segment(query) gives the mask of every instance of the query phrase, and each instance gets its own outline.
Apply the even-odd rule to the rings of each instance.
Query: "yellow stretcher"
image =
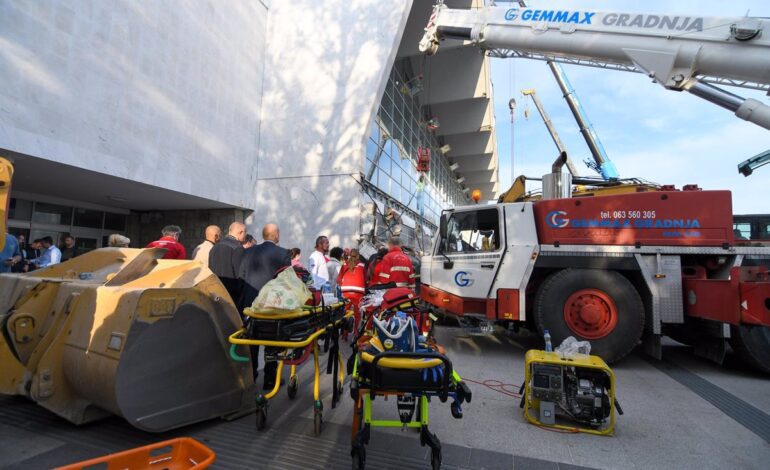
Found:
[[[262,430],[266,427],[268,401],[280,391],[282,370],[285,363],[291,366],[289,383],[287,391],[290,399],[295,399],[298,389],[297,366],[304,362],[312,353],[314,368],[314,384],[313,388],[314,406],[314,430],[316,435],[320,435],[323,424],[323,404],[320,398],[320,372],[318,339],[324,336],[331,342],[329,362],[327,373],[336,373],[337,379],[333,385],[332,408],[335,407],[341,396],[344,378],[342,355],[339,350],[339,336],[343,330],[349,330],[353,315],[353,311],[345,311],[346,302],[339,302],[331,305],[312,307],[305,307],[300,310],[285,313],[265,310],[257,311],[245,309],[244,314],[252,319],[260,320],[264,322],[275,322],[296,320],[310,317],[315,315],[326,320],[319,323],[313,332],[298,340],[293,338],[289,340],[256,339],[248,337],[247,328],[241,328],[229,337],[231,345],[230,356],[237,361],[246,361],[250,359],[238,355],[235,350],[238,345],[251,346],[260,346],[282,349],[274,356],[278,362],[274,388],[266,394],[259,394],[256,399],[256,425],[258,430]],[[338,314],[323,316],[331,311]]]

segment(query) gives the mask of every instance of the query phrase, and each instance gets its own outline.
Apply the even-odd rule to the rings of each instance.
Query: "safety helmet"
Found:
[[[414,352],[416,348],[417,326],[413,318],[403,312],[400,311],[386,319],[374,318],[373,323],[376,337],[382,345],[385,351]]]

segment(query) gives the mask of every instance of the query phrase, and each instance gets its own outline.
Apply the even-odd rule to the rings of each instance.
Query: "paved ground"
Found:
[[[725,368],[694,357],[689,348],[671,343],[664,349],[665,362],[652,361],[637,353],[616,366],[618,397],[626,414],[619,417],[615,437],[555,433],[526,424],[518,406],[519,399],[482,385],[473,383],[474,401],[466,406],[463,420],[454,420],[448,406],[435,401],[431,405],[431,428],[442,439],[445,468],[504,469],[644,468],[750,468],[765,469],[770,458],[770,378],[740,367],[737,359],[730,357]],[[352,401],[347,397],[334,411],[330,406],[330,380],[324,379],[325,427],[321,437],[312,437],[312,407],[310,368],[305,366],[300,372],[301,386],[297,400],[290,402],[283,392],[270,404],[268,430],[256,434],[253,414],[232,422],[217,421],[200,424],[160,436],[136,431],[117,418],[77,428],[31,403],[17,397],[0,397],[0,468],[46,468],[180,435],[197,437],[218,453],[216,468],[350,468],[349,442]],[[495,381],[510,385],[504,389],[515,392],[523,379],[524,350],[535,345],[531,336],[468,336],[456,328],[441,327],[437,333],[459,373],[474,382]],[[420,447],[416,431],[378,430],[373,433],[367,456],[369,468],[429,468],[429,450]],[[395,416],[395,402],[376,401],[375,412]]]

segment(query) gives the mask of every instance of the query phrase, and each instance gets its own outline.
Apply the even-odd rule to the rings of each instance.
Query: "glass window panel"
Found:
[[[46,224],[67,225],[67,226],[71,225],[72,219],[72,209],[73,208],[54,204],[42,203],[36,203],[34,208],[33,221]]]
[[[376,142],[370,139],[368,141],[367,139],[366,151],[366,155],[369,159],[374,160],[374,158],[379,148]]]
[[[370,131],[370,138],[375,141],[375,142],[379,140],[380,136],[380,131],[379,126],[376,119],[372,123]]]
[[[395,162],[399,160],[401,155],[399,147],[395,142],[392,142],[392,145],[390,150],[390,154]]]
[[[391,183],[390,194],[392,197],[398,201],[401,201],[401,196],[400,185],[393,183]]]
[[[383,114],[387,114],[389,116],[393,116],[393,103],[390,99],[386,99],[382,101],[382,108],[385,113]]]
[[[770,223],[765,222],[761,222],[760,221],[758,229],[759,227],[758,239],[761,240],[770,240]]]
[[[29,221],[32,217],[32,209],[33,205],[32,201],[21,199],[15,198],[11,198],[9,205],[9,212],[8,219],[24,220]]]
[[[30,230],[30,240],[34,241],[36,239],[41,239],[48,236],[53,240],[54,244],[58,244],[60,237],[64,235],[66,232],[51,231],[47,230],[35,229]]]
[[[84,238],[76,237],[76,246],[80,251],[82,253],[90,251],[96,249],[98,240],[94,238]]]
[[[30,243],[29,236],[29,232],[31,231],[27,228],[23,228],[9,227],[7,229],[8,233],[12,234],[13,235],[18,238],[19,236],[23,235],[25,239],[26,244]]]
[[[92,228],[102,228],[103,216],[104,212],[79,208],[75,208],[74,213],[74,220],[73,225],[76,226]]]
[[[119,214],[107,212],[105,214],[105,218],[104,229],[109,230],[123,231],[126,229],[127,221],[127,216],[124,214]],[[106,243],[102,246],[107,246]]]
[[[389,174],[391,170],[391,159],[388,154],[383,153],[379,160],[378,165],[381,170],[386,173]]]

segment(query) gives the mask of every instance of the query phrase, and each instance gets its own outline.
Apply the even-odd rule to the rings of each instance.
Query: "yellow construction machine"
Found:
[[[596,179],[582,178],[575,178],[571,180],[573,184],[572,191],[572,197],[579,197],[613,195],[641,192],[654,191],[659,190],[661,186],[657,184],[634,178],[628,179],[621,179],[610,181],[604,181]],[[498,198],[498,203],[505,203],[535,201],[540,200],[543,195],[539,192],[527,191],[526,186],[526,181],[531,180],[540,181],[540,178],[530,178],[520,174],[514,181],[511,187]]]
[[[207,267],[195,261],[163,260],[164,249],[101,248],[52,266],[25,274],[0,274],[0,393],[24,396],[77,425],[113,414],[121,416],[134,426],[147,431],[158,432],[213,418],[239,414],[254,407],[254,389],[251,362],[230,361],[228,337],[242,326],[240,315],[221,282]],[[0,207],[6,208],[12,167],[5,159],[0,159]],[[1,219],[5,231],[5,213]]]
[[[7,159],[0,157],[0,250],[4,249],[5,241],[5,235],[7,228],[6,224],[11,182],[13,174],[13,166]]]

